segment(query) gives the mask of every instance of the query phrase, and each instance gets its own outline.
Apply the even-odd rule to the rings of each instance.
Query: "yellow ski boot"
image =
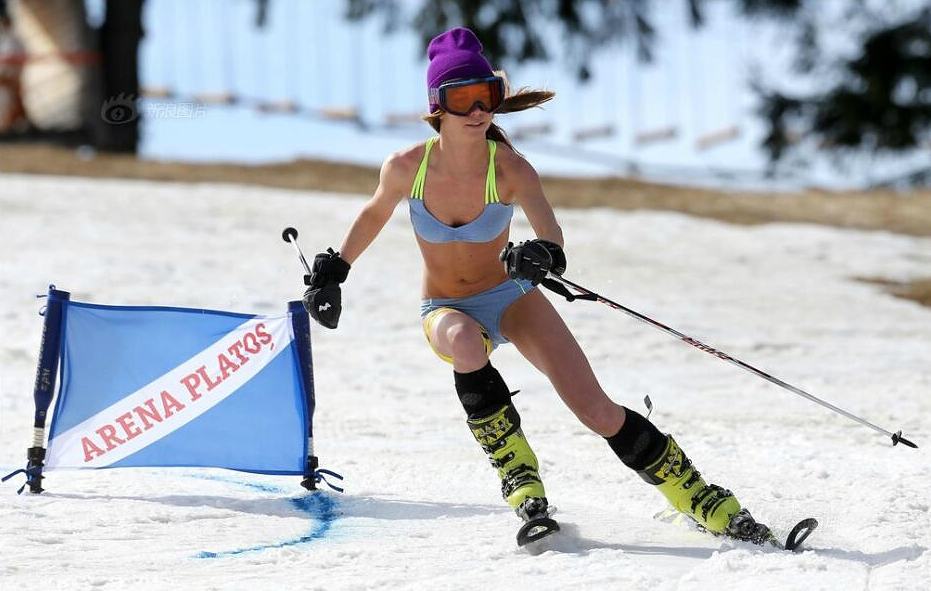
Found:
[[[473,435],[488,456],[491,464],[495,467],[502,482],[502,496],[525,523],[518,533],[518,545],[523,545],[540,539],[559,530],[558,524],[549,517],[549,509],[543,484],[538,473],[539,464],[520,427],[520,416],[510,403],[485,417],[468,419],[467,423]]]
[[[691,517],[702,527],[715,534],[728,534],[732,518],[741,511],[741,505],[731,491],[714,484],[707,484],[701,475],[671,436],[667,436],[668,440],[664,453],[654,462],[638,473],[645,481],[656,486],[675,509]]]
[[[520,428],[520,418],[513,406],[506,405],[487,417],[467,420],[473,435],[488,456],[491,464],[496,468],[502,483],[502,495],[515,512],[528,497],[545,498],[545,490],[538,473],[538,460],[529,445]]]

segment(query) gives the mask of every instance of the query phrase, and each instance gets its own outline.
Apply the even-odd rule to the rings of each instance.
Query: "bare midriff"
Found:
[[[479,243],[453,242],[436,244],[417,239],[424,260],[423,291],[423,298],[439,298],[462,297],[476,294],[496,286],[507,279],[504,265],[499,258],[500,253],[507,243],[509,232],[506,230],[490,242]]]

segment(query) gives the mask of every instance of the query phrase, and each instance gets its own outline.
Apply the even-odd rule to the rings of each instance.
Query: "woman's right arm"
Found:
[[[410,173],[406,155],[396,153],[387,158],[380,169],[379,184],[372,198],[367,202],[347,233],[340,248],[340,256],[351,265],[375,239],[390,218],[396,206],[406,194],[409,188],[404,185],[413,177]]]

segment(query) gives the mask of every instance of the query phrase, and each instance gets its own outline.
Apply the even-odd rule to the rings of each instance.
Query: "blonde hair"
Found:
[[[539,106],[555,98],[555,92],[544,90],[537,90],[524,87],[511,94],[508,80],[506,74],[499,70],[493,73],[503,78],[505,87],[505,98],[494,114],[501,114],[522,111]],[[486,138],[503,143],[519,154],[502,128],[493,122],[486,133]],[[440,132],[442,111],[438,109],[422,117],[435,131]]]

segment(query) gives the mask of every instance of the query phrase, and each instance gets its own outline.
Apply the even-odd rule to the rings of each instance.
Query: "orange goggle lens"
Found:
[[[493,112],[500,106],[504,98],[504,89],[503,80],[499,77],[491,77],[482,79],[451,82],[440,86],[439,91],[439,105],[445,111],[455,115],[466,116],[477,106],[487,112]]]

